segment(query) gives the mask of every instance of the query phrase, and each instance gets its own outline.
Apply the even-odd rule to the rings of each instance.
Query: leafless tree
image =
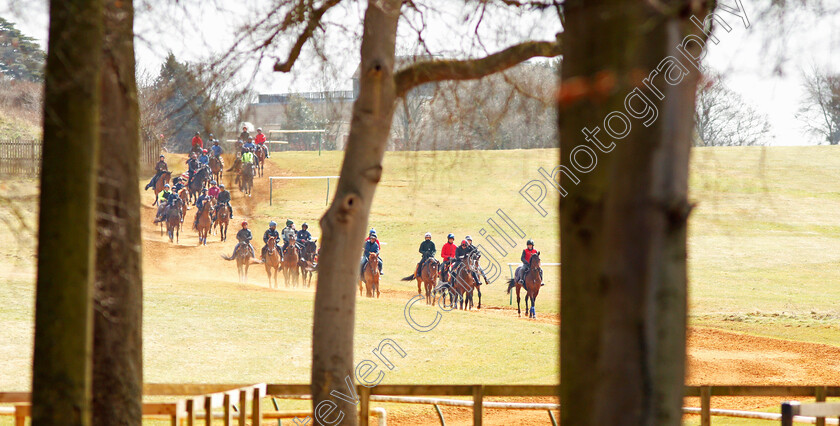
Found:
[[[696,107],[694,116],[696,137],[693,142],[695,146],[750,146],[766,144],[770,129],[769,121],[754,108],[743,100],[741,96],[727,87],[718,75],[712,75],[704,78],[698,85]]]
[[[840,141],[840,75],[827,72],[813,67],[810,71],[803,73],[804,80],[803,87],[805,91],[805,96],[802,100],[799,112],[797,116],[803,123],[807,132],[817,136],[830,145],[837,145]]]

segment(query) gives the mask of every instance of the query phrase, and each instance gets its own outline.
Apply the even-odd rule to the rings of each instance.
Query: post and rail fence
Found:
[[[143,416],[169,419],[172,425],[196,425],[200,419],[206,425],[212,424],[214,419],[222,419],[225,425],[245,425],[249,418],[256,425],[262,420],[277,419],[304,419],[312,414],[310,410],[280,411],[275,399],[310,399],[310,386],[306,384],[145,384],[144,392],[145,397],[182,397],[175,402],[157,403],[144,403]],[[382,407],[371,407],[371,402],[419,404],[433,405],[442,425],[446,424],[439,406],[459,406],[473,409],[473,425],[483,425],[484,409],[546,410],[552,423],[557,424],[553,411],[557,411],[561,404],[543,403],[523,403],[484,401],[488,397],[556,397],[559,393],[559,385],[380,385],[369,388],[357,384],[359,426],[369,426],[371,415],[378,417],[378,425],[385,426],[386,412]],[[742,417],[778,421],[782,418],[781,414],[761,412],[711,409],[712,397],[748,397],[813,398],[819,402],[829,397],[840,397],[840,386],[686,386],[684,396],[689,397],[700,397],[700,408],[685,407],[684,414],[700,414],[701,426],[711,425],[712,416]],[[30,413],[30,394],[26,392],[0,392],[0,415],[14,416],[16,425],[23,425]],[[819,425],[836,424],[836,420],[810,417],[798,417],[793,420]],[[260,403],[265,398],[272,398],[276,411],[264,411]],[[468,397],[471,399],[443,399],[430,397]],[[1,404],[14,404],[6,408]]]
[[[0,141],[0,177],[30,178],[37,179],[40,174],[42,155],[42,141],[38,139],[6,139]],[[140,150],[140,164],[146,166],[152,166],[156,163],[161,152],[161,142],[157,139],[147,141],[141,141]]]

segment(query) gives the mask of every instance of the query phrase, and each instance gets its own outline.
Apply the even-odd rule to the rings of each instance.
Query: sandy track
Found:
[[[745,335],[715,329],[693,328],[689,331],[687,383],[695,385],[710,384],[721,384],[840,385],[840,347],[790,341]],[[235,267],[220,260],[219,255],[223,253],[230,254],[235,244],[235,234],[242,219],[252,222],[255,241],[260,239],[263,219],[251,216],[257,201],[264,199],[268,193],[267,178],[256,178],[252,197],[244,197],[233,184],[233,174],[226,174],[223,181],[231,191],[235,217],[228,232],[228,242],[221,243],[218,236],[209,236],[207,247],[199,247],[197,235],[191,228],[195,211],[192,207],[187,214],[178,244],[169,243],[167,237],[160,235],[159,227],[152,223],[156,209],[150,206],[153,196],[152,190],[143,192],[142,224],[143,232],[144,267],[147,273],[164,276],[169,280],[185,284],[197,283],[199,279],[214,275],[219,268],[229,268],[233,279]],[[515,412],[499,410],[486,410],[487,425],[528,424],[551,424],[545,412]],[[782,398],[715,398],[715,407],[753,409],[775,405]],[[396,425],[412,425],[439,424],[432,407],[424,407],[422,414],[410,414],[389,413],[389,423]],[[459,408],[443,408],[448,424],[459,425],[471,424],[470,410]],[[518,320],[515,308],[504,306],[486,306],[475,314],[509,317],[513,320]],[[407,301],[415,292],[405,290],[383,289],[381,298]],[[178,172],[186,169],[184,155],[169,155],[171,168]],[[534,321],[560,326],[559,315],[543,314]],[[170,260],[190,256],[190,270],[175,267],[176,263]],[[265,168],[265,177],[284,174],[269,161]],[[264,278],[263,267],[251,268],[255,277]],[[549,402],[546,398],[520,399],[515,400]],[[687,405],[697,405],[696,400],[688,399]],[[231,164],[227,157],[226,164]]]

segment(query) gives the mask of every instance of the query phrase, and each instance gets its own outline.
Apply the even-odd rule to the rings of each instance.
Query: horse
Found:
[[[168,171],[164,171],[159,177],[156,182],[154,189],[155,199],[152,205],[157,205],[159,193],[163,191],[165,184],[169,183],[172,173],[173,172]]]
[[[473,308],[473,290],[477,291],[479,300],[477,309],[481,309],[481,303],[480,278],[477,279],[474,274],[481,273],[479,266],[479,261],[480,255],[477,251],[467,256],[467,258],[452,272],[453,276],[452,282],[450,286],[459,300],[460,308],[465,310]]]
[[[266,158],[266,154],[262,147],[258,147],[255,153],[254,158],[257,173],[259,177],[263,177],[263,171],[264,163]]]
[[[212,221],[210,216],[210,212],[212,207],[210,201],[206,201],[202,206],[202,207],[196,214],[198,217],[198,221],[194,228],[198,233],[199,237],[199,245],[207,245],[207,237],[212,227]]]
[[[540,264],[539,251],[531,256],[529,263],[529,270],[525,277],[526,299],[526,313],[529,318],[536,318],[535,311],[535,300],[539,293],[542,283],[542,279],[540,275],[541,263]],[[518,314],[521,318],[520,299],[520,290],[522,286],[518,280],[522,266],[517,268],[515,275],[517,277],[508,281],[508,288],[506,293],[509,294],[514,287],[516,288],[517,302],[517,308]],[[530,311],[528,305],[529,299],[531,303]]]
[[[268,278],[270,288],[279,288],[278,280],[278,276],[283,266],[281,262],[281,255],[277,249],[275,237],[270,237],[267,243],[267,247],[265,257],[265,267]],[[272,268],[274,271],[274,284],[272,287]]]
[[[176,243],[179,242],[179,234],[182,221],[180,203],[180,199],[176,199],[172,207],[164,213],[164,221],[166,222],[167,234],[171,243],[174,237]]]
[[[247,277],[248,271],[251,261],[251,253],[247,244],[238,243],[231,258],[224,255],[220,256],[225,260],[236,260],[239,278],[239,282],[243,283],[247,282]]]
[[[377,253],[371,252],[368,258],[368,261],[362,274],[361,273],[359,284],[360,296],[362,295],[363,289],[366,290],[365,295],[368,297],[373,297],[373,292],[375,292],[378,299],[380,295],[379,287],[380,275],[378,268],[378,262],[379,258]]]
[[[182,224],[185,217],[186,219],[187,210],[189,209],[188,204],[188,192],[186,188],[184,188],[179,191],[178,195],[181,200],[181,204],[180,209],[181,207],[182,220]]]
[[[298,270],[299,256],[297,248],[294,241],[292,239],[288,244],[283,253],[283,270],[286,287],[289,287],[289,279],[292,278],[293,287],[296,287],[298,283]]]
[[[241,171],[239,180],[240,190],[244,193],[249,196],[251,195],[251,190],[253,186],[254,172],[254,164],[243,164],[242,171]]]
[[[197,200],[198,195],[205,186],[210,179],[210,174],[209,167],[205,166],[201,166],[195,173],[192,179],[188,185],[189,195],[189,203],[194,205],[196,198]]]
[[[228,210],[226,205],[217,204],[214,208],[216,208],[215,220],[213,224],[214,229],[218,224],[221,241],[226,241],[226,234],[230,220],[229,216],[230,212]],[[221,205],[221,208],[217,207]]]
[[[425,284],[426,303],[429,305],[433,304],[432,292],[435,287],[438,278],[440,262],[433,258],[429,258],[422,263],[420,270],[421,270],[420,275],[416,275],[416,272],[408,277],[402,278],[402,281],[408,281],[417,280],[418,294],[422,294],[421,289],[421,285]]]
[[[216,182],[221,182],[223,171],[223,165],[221,159],[215,156],[211,156],[209,162],[210,170],[211,168],[212,179],[218,181]]]
[[[301,251],[301,258],[299,262],[302,279],[302,286],[307,288],[311,286],[311,280],[314,273],[317,269],[317,245],[316,241],[304,241],[302,250]]]

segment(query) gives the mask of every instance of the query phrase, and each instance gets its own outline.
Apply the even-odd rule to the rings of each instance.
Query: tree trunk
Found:
[[[707,10],[691,10],[688,0],[664,2],[676,12],[655,10],[650,1],[591,0],[567,2],[562,86],[558,96],[561,143],[561,163],[575,178],[565,175],[560,184],[569,193],[561,201],[562,298],[561,303],[561,377],[562,423],[577,425],[680,425],[685,370],[686,268],[687,178],[695,89],[699,73],[675,50],[686,34],[699,32],[687,18],[693,14],[703,19]],[[668,55],[678,58],[691,70],[678,84],[664,83],[662,73],[652,82],[663,92],[662,100],[641,82]],[[638,88],[648,99],[647,105],[658,110],[658,118],[649,120],[630,114],[625,99]],[[612,137],[606,133],[606,118],[615,111],[631,117],[626,128],[619,118],[611,119]],[[583,129],[598,126],[597,141],[584,139]],[[642,103],[639,97],[634,104],[638,110]]]
[[[359,262],[370,210],[376,186],[382,174],[382,162],[392,122],[396,96],[393,75],[396,31],[399,18],[401,0],[384,0],[379,2],[369,2],[365,16],[361,52],[361,76],[359,97],[354,104],[350,130],[336,194],[330,207],[320,221],[323,232],[318,281],[314,307],[312,386],[313,408],[325,401],[332,400],[346,419],[341,424],[356,425],[356,404],[329,396],[332,390],[348,394],[345,379],[354,377],[353,342],[356,291],[360,270]],[[328,420],[334,420],[338,414],[334,413]]]
[[[131,0],[105,0],[104,52],[101,82],[100,136],[102,140],[98,175],[96,263],[96,283],[94,299],[93,425],[140,425],[142,421],[142,277],[141,264],[140,196],[138,187],[139,147],[139,111],[136,86],[133,35],[133,5]]]
[[[53,0],[50,4],[50,20],[48,53],[45,72],[44,133],[41,184],[32,397],[32,420],[35,425],[90,425],[92,314],[91,303],[94,263],[94,202],[96,191],[95,181],[99,142],[99,82],[102,47],[102,5],[100,0]]]

